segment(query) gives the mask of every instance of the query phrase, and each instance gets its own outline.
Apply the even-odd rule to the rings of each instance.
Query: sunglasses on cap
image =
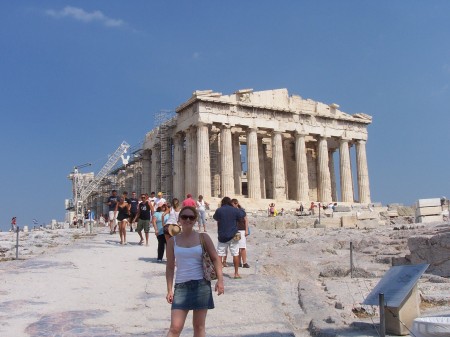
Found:
[[[188,220],[193,221],[197,218],[196,217],[195,215],[180,215],[180,218],[183,220],[185,220],[190,219]]]

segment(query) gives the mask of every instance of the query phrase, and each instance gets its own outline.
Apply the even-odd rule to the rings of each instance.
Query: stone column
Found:
[[[248,188],[248,198],[260,199],[261,197],[259,163],[258,153],[257,134],[257,128],[249,128],[247,134],[247,156],[248,170],[247,174]]]
[[[186,139],[185,160],[184,183],[184,192],[193,194],[193,175],[198,174],[194,171],[193,160],[193,138],[192,129],[188,129],[186,132]],[[183,196],[180,196],[180,200],[184,200],[185,196],[183,193]]]
[[[364,204],[371,202],[368,172],[368,168],[366,152],[366,140],[358,140],[356,143],[356,152],[357,174],[358,186],[359,202]]]
[[[297,183],[297,200],[301,202],[305,202],[309,201],[309,190],[308,169],[307,164],[306,149],[305,134],[297,133],[296,136],[295,151],[296,161]]]
[[[203,195],[207,199],[211,197],[211,185],[210,162],[209,139],[209,134],[208,125],[203,123],[199,123],[197,133],[197,166],[198,168],[197,195]]]
[[[261,196],[264,200],[266,197],[266,176],[265,169],[264,150],[262,138],[258,138],[258,154],[259,158],[260,178]]]
[[[229,126],[223,126],[221,130],[221,164],[222,162],[221,171],[221,195],[222,197],[234,195],[234,189],[233,162],[232,141],[232,137],[231,130]]]
[[[174,138],[174,151],[173,155],[174,157],[173,162],[174,160],[173,193],[173,197],[180,199],[178,200],[183,200],[185,195],[184,188],[184,149],[183,151],[184,138],[181,133],[177,133]]]
[[[156,194],[161,188],[160,178],[161,172],[161,164],[160,151],[159,144],[156,144],[152,151],[152,189]]]
[[[341,198],[341,202],[350,203],[354,202],[353,189],[352,177],[350,156],[349,141],[343,138],[340,141],[340,150],[339,148],[340,156],[340,176]]]
[[[142,156],[142,174],[141,185],[141,189],[138,193],[151,193],[151,158],[150,151],[148,150],[144,150]]]
[[[329,166],[331,185],[331,191],[332,201],[337,201],[337,192],[336,177],[335,172],[334,155],[335,149],[331,149],[330,151],[329,149]]]
[[[320,136],[318,147],[318,201],[323,202],[329,202],[332,200],[331,191],[331,181],[329,168],[329,164],[327,138],[323,136]]]
[[[149,195],[152,191],[156,193],[158,192],[156,189],[156,177],[157,179],[156,172],[156,163],[155,148],[152,148],[149,154],[150,160],[150,174],[151,172],[150,179],[150,190],[148,191]]]
[[[240,147],[239,134],[232,134],[232,138],[233,158],[233,165],[234,187],[234,195],[242,195],[242,184],[241,177],[242,171],[241,154]],[[224,163],[221,164],[224,165]]]
[[[285,200],[286,198],[285,173],[284,164],[283,148],[282,141],[282,136],[280,131],[274,131],[272,139],[272,154],[273,182],[273,198],[277,200]]]

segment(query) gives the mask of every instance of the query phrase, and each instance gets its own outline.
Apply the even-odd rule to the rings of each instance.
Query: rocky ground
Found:
[[[392,261],[403,262],[409,254],[408,239],[413,236],[448,231],[449,224],[411,224],[409,220],[402,219],[372,228],[314,228],[315,218],[303,218],[300,227],[294,214],[270,219],[263,215],[249,215],[251,231],[248,241],[248,261],[252,268],[242,270],[243,280],[237,281],[226,277],[226,294],[216,299],[218,308],[208,313],[208,336],[286,336],[378,336],[379,315],[377,307],[360,305],[365,298],[391,266]],[[26,295],[29,290],[22,282],[31,278],[42,277],[41,283],[50,283],[59,278],[58,286],[67,285],[59,292],[73,301],[61,300],[61,295],[39,295],[39,311],[71,316],[74,310],[96,309],[106,313],[104,318],[94,320],[101,327],[112,326],[120,316],[136,308],[145,316],[158,314],[158,322],[148,326],[148,320],[129,319],[121,326],[114,327],[115,336],[136,336],[142,331],[154,331],[155,336],[164,335],[167,327],[167,305],[164,301],[164,268],[145,256],[153,256],[154,242],[147,249],[133,243],[128,247],[118,247],[116,238],[97,230],[93,238],[82,229],[70,229],[46,230],[20,233],[19,258],[24,261],[16,265],[15,258],[15,233],[0,233],[0,271],[4,283],[0,295],[0,315],[5,323],[0,326],[0,331],[8,332],[23,329],[29,333],[15,336],[42,336],[41,332],[31,333],[43,329],[46,316],[39,318],[39,312],[32,313],[19,305],[30,295]],[[125,280],[141,279],[156,286],[142,291],[132,288],[125,291],[132,302],[122,302],[104,292],[105,285],[93,290],[90,296],[82,295],[85,302],[78,302],[80,288],[77,281],[95,277],[102,281],[103,275],[116,269],[105,263],[105,257],[82,259],[80,254],[91,254],[93,249],[106,256],[118,256],[111,261],[123,262],[128,274],[121,274],[117,287]],[[422,315],[450,315],[450,278],[424,273],[419,282]],[[99,327],[83,323],[84,336],[97,336],[91,332]],[[209,221],[210,236],[216,239],[215,222]],[[353,276],[350,272],[350,242],[353,247]],[[14,323],[17,314],[26,315],[28,324],[23,319]],[[21,284],[22,290],[18,292],[12,284]],[[42,274],[38,271],[45,267],[50,272]],[[110,308],[117,308],[118,312],[113,315]],[[227,276],[232,268],[228,267],[224,271]],[[137,240],[136,233],[129,237]],[[186,336],[193,331],[186,329]]]
[[[259,265],[260,272],[273,278],[279,292],[280,307],[296,332],[301,336],[306,326],[311,335],[322,336],[376,336],[379,322],[378,307],[360,305],[365,298],[395,261],[403,262],[410,252],[408,248],[408,237],[449,230],[449,223],[437,224],[411,224],[409,219],[400,218],[385,225],[367,229],[325,228],[314,228],[314,219],[310,218],[310,227],[290,229],[284,227],[298,227],[296,216],[290,215],[271,220],[279,229],[266,229],[252,232],[250,240],[252,250],[249,254]],[[424,274],[419,282],[419,289],[422,302],[421,309],[423,315],[450,314],[450,279],[430,274]],[[263,228],[268,228],[267,219],[255,216],[250,218],[250,222],[255,229],[264,221]],[[350,242],[353,246],[353,278],[350,272]]]

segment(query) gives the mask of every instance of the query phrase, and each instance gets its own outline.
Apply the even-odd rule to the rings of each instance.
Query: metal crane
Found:
[[[111,171],[119,159],[126,153],[130,146],[129,144],[123,141],[113,154],[111,155],[106,163],[95,177],[85,187],[83,182],[79,183],[80,179],[77,179],[78,173],[78,169],[83,167],[90,166],[90,163],[83,164],[74,168],[74,173],[73,177],[75,185],[74,198],[74,203],[76,210],[76,215],[79,220],[84,218],[84,205],[87,199],[92,192],[98,188],[101,182]]]

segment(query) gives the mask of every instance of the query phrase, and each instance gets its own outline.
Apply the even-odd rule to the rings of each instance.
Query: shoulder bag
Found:
[[[203,234],[200,234],[200,238],[202,249],[202,260],[204,279],[208,281],[215,280],[217,279],[217,275],[214,264],[208,252],[207,251],[204,239]]]

